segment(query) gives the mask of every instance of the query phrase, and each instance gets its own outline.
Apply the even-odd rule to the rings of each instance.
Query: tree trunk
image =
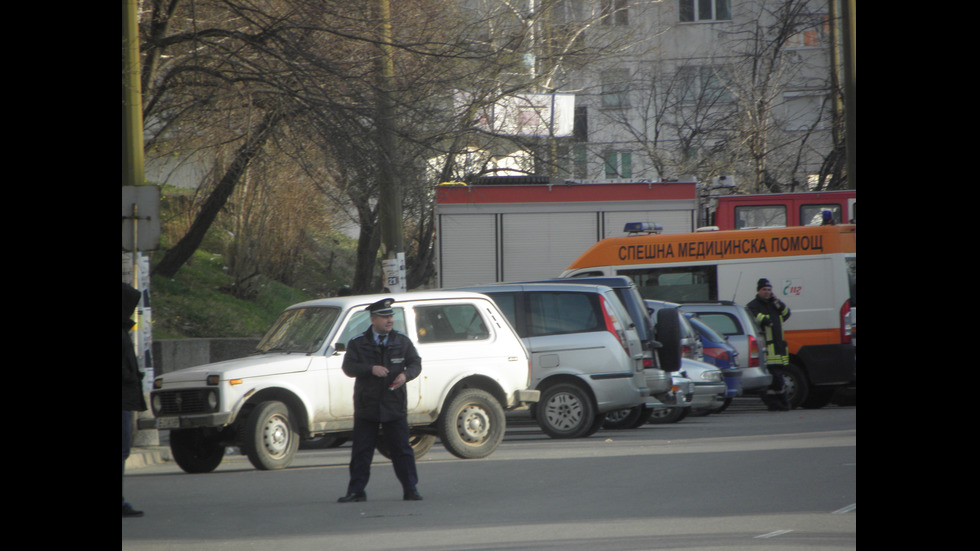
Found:
[[[435,274],[434,258],[435,250],[433,246],[434,229],[434,210],[428,209],[423,215],[423,220],[419,223],[417,248],[414,258],[408,258],[406,263],[408,272],[406,276],[406,289],[413,289],[421,286],[428,282]]]
[[[200,245],[206,233],[229,198],[249,163],[259,152],[271,134],[274,128],[284,116],[276,110],[269,112],[256,130],[237,151],[231,164],[205,202],[188,231],[174,247],[167,251],[160,263],[153,269],[152,274],[167,277],[173,277],[182,265],[190,258]]]
[[[372,208],[369,203],[356,201],[355,204],[357,209],[360,228],[356,252],[355,267],[351,289],[354,294],[363,294],[381,291],[375,284],[374,269],[377,260],[377,256],[381,241],[381,234],[377,227],[378,214],[376,205]]]

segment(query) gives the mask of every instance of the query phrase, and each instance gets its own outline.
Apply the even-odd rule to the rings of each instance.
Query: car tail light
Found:
[[[628,344],[625,332],[621,324],[617,319],[606,299],[600,295],[600,299],[602,306],[606,329],[616,337],[620,344],[625,350],[629,351]]]
[[[851,307],[850,300],[845,300],[845,301],[840,310],[840,335],[842,344],[851,344],[851,325],[849,321],[849,315]]]
[[[718,347],[704,347],[703,350],[703,354],[710,357],[727,362],[731,361],[730,359],[728,351],[722,348]]]
[[[748,367],[760,367],[760,353],[757,339],[752,335],[748,335],[749,352],[748,363]]]

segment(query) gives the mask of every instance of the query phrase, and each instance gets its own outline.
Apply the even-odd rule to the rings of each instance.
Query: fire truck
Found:
[[[584,250],[603,238],[618,234],[625,223],[635,221],[657,223],[665,234],[693,232],[696,227],[699,204],[695,182],[603,182],[575,183],[550,180],[546,177],[495,177],[475,185],[445,183],[436,187],[436,203],[438,287],[449,288],[498,282],[539,280],[557,276]]]
[[[832,191],[722,196],[714,198],[716,202],[715,208],[709,214],[708,225],[716,226],[720,230],[771,227],[786,227],[820,225],[824,223],[824,211],[829,211],[831,219],[827,221],[836,224],[856,224],[856,190],[851,190]]]

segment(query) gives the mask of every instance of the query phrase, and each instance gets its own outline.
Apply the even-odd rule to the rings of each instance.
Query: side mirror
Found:
[[[347,351],[346,350],[346,346],[344,343],[338,342],[334,344],[334,354],[336,354]]]

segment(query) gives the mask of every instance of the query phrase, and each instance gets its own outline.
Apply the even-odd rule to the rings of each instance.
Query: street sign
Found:
[[[122,186],[122,250],[132,252],[135,238],[138,251],[148,251],[158,249],[160,236],[160,215],[159,211],[160,197],[160,189],[156,186]]]
[[[382,260],[382,266],[386,292],[406,292],[406,279],[405,258],[404,253],[396,253],[396,259],[388,259]]]

